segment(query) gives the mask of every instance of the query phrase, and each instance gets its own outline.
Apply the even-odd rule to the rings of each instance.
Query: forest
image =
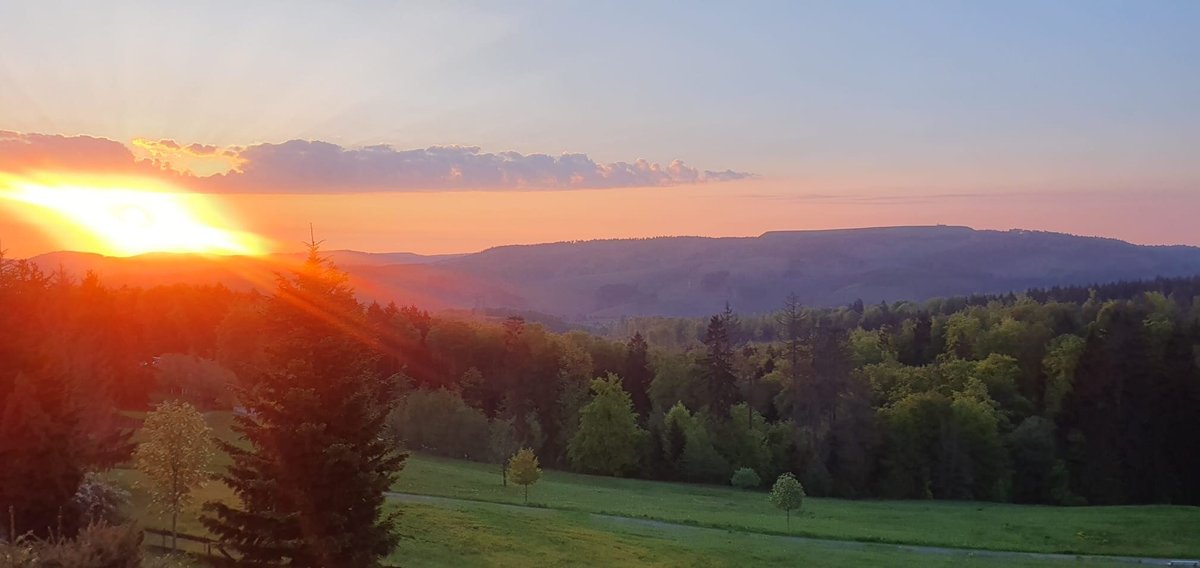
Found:
[[[45,273],[25,261],[0,259],[0,478],[0,502],[22,526],[74,534],[88,521],[70,512],[90,474],[129,459],[132,412],[165,400],[182,399],[201,409],[240,412],[243,436],[264,436],[254,423],[278,409],[269,396],[303,384],[310,397],[294,403],[332,424],[353,423],[339,437],[385,430],[388,448],[373,449],[385,467],[362,483],[383,483],[409,450],[496,464],[497,473],[520,448],[532,448],[544,466],[593,474],[728,485],[735,471],[751,468],[762,480],[793,472],[809,495],[849,498],[980,500],[1061,505],[1200,504],[1200,315],[1200,278],[1168,279],[938,300],[815,308],[782,297],[776,313],[738,315],[732,305],[706,319],[628,318],[603,329],[554,332],[537,323],[493,314],[431,313],[417,306],[361,304],[325,264],[320,277],[281,279],[274,294],[235,291],[219,286],[108,287],[96,274]],[[318,297],[343,316],[331,323],[303,310],[281,311],[280,297]],[[217,509],[209,527],[236,542],[242,512]],[[243,475],[259,462],[248,451],[226,446]],[[357,550],[379,550],[390,541],[384,540],[354,543]],[[345,406],[327,410],[322,401],[345,399]],[[279,362],[309,360],[301,371]],[[336,329],[340,343],[332,345],[324,329]]]

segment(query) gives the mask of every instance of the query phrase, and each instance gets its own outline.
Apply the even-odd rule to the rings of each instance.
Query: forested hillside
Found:
[[[1200,503],[1200,366],[1200,279],[1193,278],[903,303],[810,308],[781,296],[774,314],[750,317],[726,311],[704,319],[630,319],[603,335],[575,331],[559,334],[517,318],[499,321],[435,314],[418,307],[373,303],[361,305],[363,327],[353,333],[374,352],[373,368],[404,389],[404,399],[388,421],[398,443],[427,452],[499,463],[520,447],[534,448],[543,464],[600,474],[727,484],[735,468],[749,467],[766,480],[792,470],[811,495],[857,498],[970,499],[1058,504]],[[72,479],[111,463],[122,448],[115,408],[138,408],[163,397],[181,397],[206,408],[231,408],[235,384],[262,366],[271,336],[285,330],[263,324],[266,296],[217,286],[113,287],[92,276],[45,273],[26,261],[0,263],[0,430],[15,433],[46,416],[62,440],[87,451],[61,455],[68,464],[55,470]],[[17,472],[0,484],[11,502],[38,474]],[[0,456],[8,461],[29,448],[3,447]]]
[[[1200,274],[1200,248],[1139,246],[1117,240],[1032,231],[992,231],[940,226],[776,232],[745,238],[673,237],[584,241],[496,247],[478,253],[442,256],[336,251],[330,255],[349,274],[363,300],[419,305],[427,309],[486,309],[551,314],[577,324],[607,323],[625,317],[657,315],[698,317],[718,311],[728,302],[745,314],[775,311],[785,296],[794,293],[805,305],[829,307],[861,300],[869,304],[986,293],[1004,293],[1060,285],[1083,285],[1158,277],[1186,277]],[[54,271],[61,265],[80,274],[92,269],[113,285],[222,284],[238,289],[269,289],[273,272],[297,263],[296,255],[232,258],[160,254],[129,258],[115,258],[55,252],[33,259],[43,270]]]

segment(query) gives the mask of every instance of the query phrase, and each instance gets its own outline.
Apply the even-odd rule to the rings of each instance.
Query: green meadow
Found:
[[[918,501],[855,501],[808,498],[788,529],[783,514],[768,504],[765,492],[713,486],[600,477],[549,470],[530,491],[529,506],[523,506],[523,490],[515,485],[503,486],[498,466],[413,454],[394,488],[400,515],[401,544],[389,561],[403,566],[638,565],[681,566],[793,566],[800,559],[810,566],[959,566],[1064,566],[1064,560],[921,551],[894,546],[911,545],[998,551],[1187,558],[1200,558],[1200,508],[1160,506],[1066,508],[966,502]],[[131,514],[146,527],[168,528],[167,521],[151,512],[135,470],[117,469],[111,475],[132,492]],[[199,521],[200,505],[207,500],[234,500],[233,492],[217,481],[199,490],[179,525],[180,532],[200,536],[207,533]],[[231,439],[228,413],[214,413],[207,416],[220,438]],[[1106,560],[1066,560],[1071,566],[1112,564]],[[223,458],[213,465],[215,474],[229,462]]]
[[[571,511],[597,513],[748,532],[870,542],[1029,552],[1200,558],[1200,508],[1162,506],[1094,507],[1069,508],[968,502],[924,501],[858,501],[806,498],[801,514],[793,514],[790,531],[785,525],[784,515],[767,502],[766,493],[716,486],[655,482],[546,471],[542,480],[530,490],[530,505]],[[417,455],[410,458],[396,486],[396,491],[518,505],[524,500],[520,487],[502,487],[498,466]]]

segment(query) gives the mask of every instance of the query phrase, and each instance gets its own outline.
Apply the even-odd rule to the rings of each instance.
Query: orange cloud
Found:
[[[508,152],[489,153],[470,146],[440,146],[402,151],[386,145],[349,148],[326,142],[298,140],[230,148],[137,138],[130,147],[102,138],[0,132],[0,172],[47,171],[90,171],[147,174],[165,178],[193,190],[216,193],[339,193],[473,190],[552,190],[679,186],[754,178],[746,172],[699,170],[677,159],[665,165],[646,161],[599,163],[580,153],[555,155]]]
[[[152,160],[173,171],[201,177],[234,171],[245,161],[238,156],[239,148],[221,148],[216,146],[197,144],[182,145],[172,140],[166,139],[156,141],[144,138],[136,138],[131,142],[135,154],[140,154],[144,157]]]

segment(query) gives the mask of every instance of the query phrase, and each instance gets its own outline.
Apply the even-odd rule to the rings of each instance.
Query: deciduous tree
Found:
[[[203,485],[210,477],[209,468],[215,455],[215,444],[211,428],[206,424],[203,416],[189,403],[178,401],[167,401],[160,404],[146,416],[142,429],[142,442],[138,445],[135,455],[136,468],[143,473],[152,504],[162,512],[171,516],[172,550],[177,550],[177,521],[179,515],[191,501],[192,492]]]
[[[524,487],[524,500],[528,504],[528,494],[529,486],[539,481],[542,475],[542,471],[539,466],[539,461],[532,449],[527,448],[523,448],[516,453],[508,462],[508,476],[512,478],[513,482]]]
[[[638,426],[629,395],[622,389],[620,378],[610,374],[607,378],[592,380],[593,399],[580,413],[580,425],[568,448],[568,456],[573,466],[582,471],[610,475],[624,475],[636,466],[639,454],[639,445],[645,432]]]
[[[785,511],[787,518],[787,526],[790,530],[790,513],[801,508],[805,495],[804,488],[791,472],[781,474],[777,479],[772,488],[769,495],[769,501],[776,507]]]

